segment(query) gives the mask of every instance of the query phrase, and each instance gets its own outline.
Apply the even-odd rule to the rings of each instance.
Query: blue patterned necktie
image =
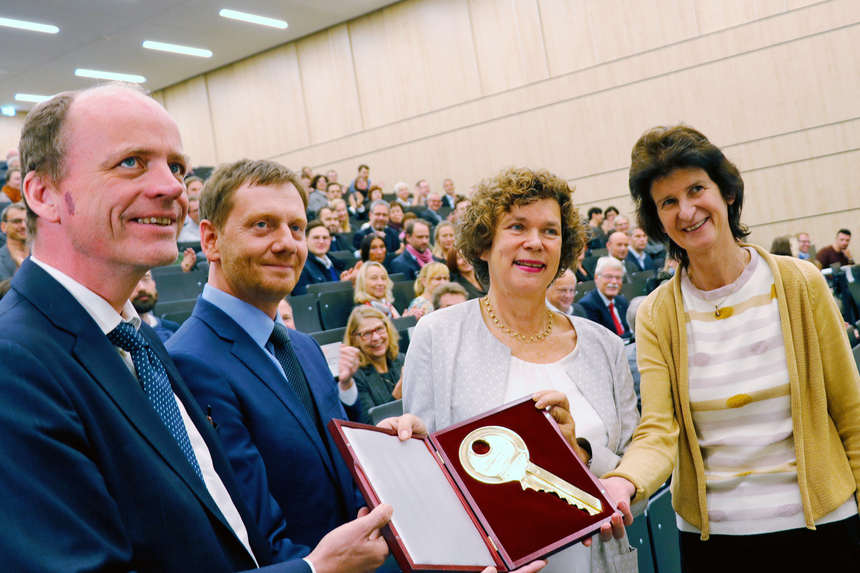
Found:
[[[269,339],[274,348],[274,354],[283,369],[290,386],[294,391],[318,429],[321,433],[322,424],[316,412],[308,384],[291,344],[286,327],[276,322],[273,331]]]
[[[122,322],[108,334],[109,340],[116,346],[129,353],[138,375],[138,379],[155,410],[178,444],[199,478],[203,480],[202,474],[168,379],[164,366],[141,334],[130,323]]]

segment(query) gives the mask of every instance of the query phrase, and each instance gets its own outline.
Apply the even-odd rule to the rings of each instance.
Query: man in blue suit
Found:
[[[583,297],[579,302],[586,311],[587,318],[604,326],[625,339],[629,338],[631,334],[626,318],[628,302],[623,295],[618,294],[621,286],[624,269],[622,263],[614,257],[605,255],[598,260],[595,270],[595,281],[596,287]]]
[[[343,569],[343,542],[367,549],[355,569],[379,562],[386,551],[372,529],[386,521],[384,512],[350,523],[311,552],[285,539],[283,515],[271,499],[262,500],[257,512],[270,516],[267,522],[250,513],[213,427],[198,408],[153,330],[141,322],[128,298],[148,268],[173,262],[177,256],[176,242],[188,205],[182,178],[188,165],[174,120],[152,99],[129,87],[110,86],[79,92],[66,92],[36,106],[25,123],[20,144],[25,167],[24,194],[28,207],[28,232],[33,241],[32,257],[22,265],[0,305],[0,458],[8,462],[0,477],[0,564],[7,571],[118,571],[161,572],[268,570],[299,573]],[[264,535],[256,524],[266,524]]]
[[[332,234],[320,220],[314,220],[309,223],[305,233],[309,254],[298,281],[292,292],[295,295],[306,294],[308,285],[329,282],[336,282],[342,280],[348,280],[353,271],[340,279],[346,264],[342,261],[328,256],[329,248],[332,241]]]
[[[628,276],[637,271],[657,270],[653,260],[645,250],[647,246],[648,240],[647,236],[641,227],[636,227],[630,233],[629,251],[624,261]]]
[[[307,199],[297,175],[275,162],[244,160],[218,167],[200,193],[201,223],[201,244],[210,264],[209,280],[191,316],[167,344],[171,356],[195,397],[216,423],[244,495],[252,510],[271,493],[285,514],[289,539],[308,547],[314,547],[326,533],[354,518],[363,501],[357,492],[350,473],[325,426],[332,418],[347,418],[342,403],[358,418],[357,390],[351,379],[359,364],[357,348],[342,348],[338,386],[318,344],[308,335],[285,328],[277,311],[278,304],[295,286],[307,257],[305,206]],[[256,475],[251,469],[261,461],[266,467],[265,476]]]

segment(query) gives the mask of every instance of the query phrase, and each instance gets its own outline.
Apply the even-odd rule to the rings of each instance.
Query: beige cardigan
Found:
[[[853,493],[857,496],[860,479],[860,379],[847,338],[843,321],[822,275],[812,264],[794,258],[773,256],[757,246],[753,246],[766,261],[773,274],[783,333],[790,384],[792,417],[799,484],[807,528],[814,529],[814,522],[839,507]],[[685,315],[678,272],[675,278],[652,293],[639,309],[636,322],[638,361],[641,379],[642,419],[619,467],[605,476],[622,476],[637,487],[635,502],[651,495],[668,477],[673,468],[672,492],[675,511],[689,523],[701,529],[703,541],[709,536],[704,468],[690,409]]]

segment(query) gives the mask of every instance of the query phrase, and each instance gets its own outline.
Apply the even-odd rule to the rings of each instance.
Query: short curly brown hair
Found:
[[[543,169],[536,171],[526,168],[511,167],[502,170],[494,177],[482,180],[477,186],[469,207],[464,215],[457,222],[458,229],[456,247],[473,266],[477,277],[482,284],[490,285],[488,263],[480,258],[492,245],[496,227],[501,217],[515,206],[526,206],[543,199],[555,199],[559,204],[561,215],[561,227],[562,245],[557,277],[561,275],[572,263],[585,245],[585,225],[572,199],[573,188],[564,180]]]

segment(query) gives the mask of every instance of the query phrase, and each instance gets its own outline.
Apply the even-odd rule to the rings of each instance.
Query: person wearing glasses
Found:
[[[567,315],[573,315],[577,309],[574,306],[574,302],[576,291],[577,280],[575,274],[568,268],[562,276],[553,281],[547,289],[546,294],[546,306],[552,311],[557,311]],[[582,311],[581,307],[577,310]]]
[[[595,268],[595,280],[596,288],[587,294],[579,301],[586,313],[589,319],[605,327],[624,339],[628,339],[631,334],[626,318],[626,314],[629,304],[625,297],[619,294],[624,274],[623,263],[610,255],[599,259]]]
[[[343,343],[359,349],[359,368],[353,376],[361,406],[361,423],[372,424],[369,409],[402,398],[401,387],[401,374],[405,357],[399,350],[399,335],[389,319],[377,309],[367,306],[358,306],[353,309],[349,318]]]

